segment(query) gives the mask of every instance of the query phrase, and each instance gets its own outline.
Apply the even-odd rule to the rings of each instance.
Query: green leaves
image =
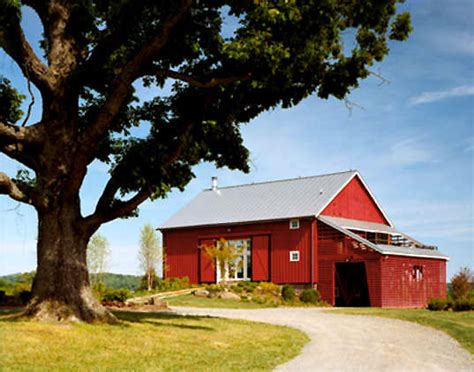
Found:
[[[390,35],[390,39],[394,40],[403,41],[407,39],[409,35],[413,30],[411,23],[411,18],[410,13],[404,12],[396,16],[395,20],[392,25],[392,29]]]
[[[23,116],[23,112],[20,108],[22,102],[25,96],[19,93],[16,89],[12,87],[10,81],[0,76],[0,122],[15,123]]]

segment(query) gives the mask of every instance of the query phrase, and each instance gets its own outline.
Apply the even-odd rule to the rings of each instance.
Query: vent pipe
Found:
[[[217,176],[213,176],[212,179],[212,189],[213,191],[217,190],[218,183],[218,179]]]

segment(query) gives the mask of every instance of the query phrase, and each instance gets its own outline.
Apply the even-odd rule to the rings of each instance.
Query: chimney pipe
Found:
[[[217,190],[218,183],[218,179],[217,176],[213,176],[212,179],[212,189],[213,191]]]

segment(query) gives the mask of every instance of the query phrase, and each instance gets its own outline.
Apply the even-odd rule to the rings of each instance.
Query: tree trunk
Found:
[[[117,319],[95,298],[90,288],[86,257],[87,253],[87,245],[91,234],[85,231],[79,220],[80,215],[74,207],[60,206],[56,208],[48,208],[47,212],[38,212],[38,222],[37,271],[33,284],[31,300],[25,311],[25,315],[41,321],[71,321],[102,322],[113,322]]]

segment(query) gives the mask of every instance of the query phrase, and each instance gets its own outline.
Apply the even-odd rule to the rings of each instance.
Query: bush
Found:
[[[316,304],[318,301],[320,297],[320,295],[318,291],[314,289],[306,289],[301,292],[299,297],[302,302],[307,303]]]
[[[102,296],[101,300],[104,301],[113,301],[124,302],[129,298],[131,293],[128,289],[107,289],[103,295]]]
[[[282,288],[282,296],[285,301],[293,301],[295,298],[295,290],[293,286],[289,284],[285,284]]]
[[[441,311],[446,310],[448,309],[450,304],[447,298],[433,298],[428,301],[428,305],[427,308],[432,311]]]
[[[240,281],[239,283],[238,281],[237,287],[243,288],[242,289],[242,290],[249,293],[253,293],[259,284],[256,282],[244,281]]]
[[[276,284],[269,282],[260,282],[257,288],[259,288],[261,292],[261,293],[271,295],[279,296],[280,294],[280,287]]]
[[[451,282],[452,297],[456,300],[461,299],[467,299],[470,291],[473,280],[473,275],[470,269],[466,267],[460,269],[458,273],[452,277]]]
[[[453,306],[453,310],[456,311],[467,311],[474,310],[474,299],[470,298],[471,299],[459,299],[454,301]]]
[[[31,297],[31,291],[25,290],[24,290],[19,293],[19,297],[21,301],[21,303],[25,305],[30,301]]]

